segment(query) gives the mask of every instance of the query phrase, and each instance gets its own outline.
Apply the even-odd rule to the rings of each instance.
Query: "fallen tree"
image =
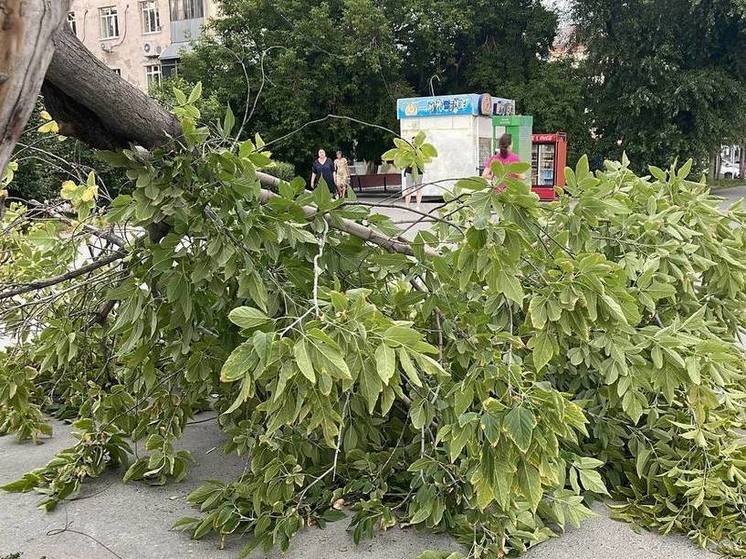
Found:
[[[247,456],[247,469],[231,482],[209,482],[188,497],[202,514],[176,523],[195,537],[244,535],[247,553],[257,546],[285,548],[301,527],[335,520],[349,507],[355,541],[396,525],[417,525],[454,534],[470,557],[502,557],[541,542],[590,515],[589,502],[612,493],[617,516],[664,532],[683,531],[701,545],[732,554],[746,553],[746,450],[739,434],[744,427],[744,359],[738,336],[743,327],[746,281],[744,215],[738,208],[722,213],[704,185],[688,180],[689,164],[637,178],[622,160],[593,175],[584,158],[568,176],[569,196],[545,207],[512,174],[526,168],[495,166],[496,182],[508,185],[500,194],[483,179],[464,180],[445,201],[443,220],[411,242],[400,240],[386,220],[353,203],[330,199],[327,189],[306,192],[303,181],[281,182],[257,172],[272,161],[260,142],[233,138],[235,123],[230,110],[217,133],[199,125],[199,90],[175,93],[177,122],[136,136],[110,128],[111,108],[78,96],[83,89],[63,85],[64,72],[48,80],[61,102],[52,109],[65,131],[117,149],[128,140],[148,146],[102,153],[109,163],[126,169],[135,191],[99,208],[95,180],[62,185],[61,194],[77,213],[74,219],[14,203],[5,214],[0,249],[0,318],[18,343],[0,356],[0,430],[36,440],[51,431],[43,413],[73,420],[80,442],[41,468],[4,487],[10,491],[42,490],[47,510],[78,492],[85,481],[116,465],[126,465],[124,479],[160,484],[185,478],[192,456],[173,446],[195,413],[211,408],[227,438],[223,451]],[[403,166],[422,166],[433,151],[422,136],[411,144],[399,142],[389,156]],[[72,40],[63,39],[52,61],[73,60],[96,67]],[[147,455],[133,460],[130,442],[144,439]],[[133,98],[139,110],[161,111],[148,98]],[[80,262],[81,248],[92,252]]]

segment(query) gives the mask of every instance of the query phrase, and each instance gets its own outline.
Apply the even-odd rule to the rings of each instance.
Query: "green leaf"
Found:
[[[367,403],[368,409],[368,413],[372,415],[383,387],[381,380],[378,375],[370,371],[364,371],[361,372],[359,379],[360,390]]]
[[[308,352],[304,339],[300,339],[296,343],[293,349],[296,362],[301,372],[312,384],[316,384],[316,376],[311,359]]]
[[[352,380],[352,376],[348,367],[340,352],[323,343],[314,343],[314,345],[323,356],[332,366],[341,377],[347,380]]]
[[[408,351],[405,348],[401,347],[397,350],[398,352],[399,358],[402,368],[413,385],[419,388],[423,386],[422,382],[411,359]]]
[[[242,378],[245,374],[253,369],[259,363],[259,356],[255,353],[252,341],[247,341],[235,348],[224,364],[221,370],[220,377],[222,382],[230,383]]]
[[[223,124],[223,134],[226,138],[230,135],[235,125],[235,117],[230,104],[228,104]]]
[[[586,490],[591,491],[595,493],[608,495],[608,492],[599,472],[591,470],[582,469],[578,471],[581,483]]]
[[[506,414],[503,421],[503,425],[508,435],[523,453],[527,452],[531,443],[533,431],[536,426],[536,420],[533,412],[523,407],[516,407]]]
[[[257,308],[243,306],[233,309],[229,315],[229,320],[241,328],[247,329],[256,328],[273,320]]]
[[[524,297],[524,292],[519,280],[515,274],[509,274],[504,270],[500,270],[497,275],[497,289],[509,299],[519,304],[522,304]]]
[[[614,298],[604,293],[601,297],[602,301],[605,303],[613,318],[626,324],[627,320],[622,308],[618,302]]]
[[[636,459],[636,470],[638,477],[642,478],[648,459],[653,452],[648,448],[643,448],[638,451]]]
[[[393,349],[384,343],[381,343],[375,352],[376,369],[381,381],[388,386],[389,382],[395,373],[396,367],[396,355],[394,349]]]
[[[383,333],[383,337],[394,347],[401,345],[409,348],[413,348],[417,342],[420,342],[422,337],[420,333],[413,329],[408,327],[398,326],[392,326]]]
[[[332,508],[328,508],[323,514],[322,517],[325,521],[330,523],[345,519],[347,515],[342,511],[337,510]]]
[[[532,511],[536,511],[542,499],[543,493],[541,485],[541,478],[538,469],[526,460],[523,460],[520,464],[518,470],[518,478],[521,491],[528,501]]]
[[[548,331],[543,330],[534,336],[533,341],[533,345],[532,358],[537,371],[541,371],[549,362],[552,358],[554,354],[554,345],[552,340]]]
[[[189,96],[187,104],[193,104],[201,98],[202,94],[202,83],[198,82],[192,90]]]
[[[410,410],[410,417],[412,424],[414,428],[419,430],[424,426],[427,419],[427,415],[425,407],[425,400],[420,400],[413,404]]]
[[[691,381],[696,385],[700,385],[702,381],[699,369],[699,364],[696,358],[692,356],[690,356],[685,359],[687,373]]]

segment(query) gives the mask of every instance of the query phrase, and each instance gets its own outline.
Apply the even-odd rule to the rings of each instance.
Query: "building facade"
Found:
[[[67,22],[72,30],[91,52],[126,80],[144,91],[174,73],[181,53],[190,50],[192,42],[199,37],[203,26],[209,18],[215,16],[217,10],[214,0],[72,0]]]

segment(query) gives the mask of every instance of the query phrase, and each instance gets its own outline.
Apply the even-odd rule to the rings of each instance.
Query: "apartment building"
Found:
[[[86,47],[115,72],[131,83],[144,91],[176,71],[180,54],[191,49],[192,42],[198,38],[206,21],[216,15],[217,9],[214,0],[72,0],[67,20],[69,26]]]

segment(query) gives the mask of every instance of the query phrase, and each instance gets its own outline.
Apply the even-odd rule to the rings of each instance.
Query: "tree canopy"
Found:
[[[398,525],[448,532],[464,546],[461,553],[426,552],[422,558],[493,559],[521,553],[589,517],[593,500],[612,497],[614,516],[664,533],[685,532],[695,543],[729,556],[746,555],[746,414],[746,365],[741,337],[746,307],[746,215],[740,203],[723,210],[704,184],[690,179],[694,161],[634,173],[626,156],[593,172],[585,156],[567,174],[567,195],[544,205],[516,175],[527,171],[528,164],[493,165],[494,179],[465,178],[447,195],[433,227],[410,240],[366,202],[332,198],[325,188],[307,192],[303,179],[281,180],[260,172],[272,162],[267,143],[228,107],[216,124],[203,125],[199,105],[204,89],[174,90],[173,115],[134,91],[63,35],[47,74],[56,126],[109,150],[97,154],[132,180],[134,189],[105,204],[95,172],[60,185],[60,200],[29,206],[13,201],[0,215],[0,320],[14,343],[0,353],[0,430],[27,441],[50,435],[49,415],[73,421],[77,442],[44,465],[3,486],[4,491],[40,493],[46,511],[79,493],[83,484],[112,467],[124,466],[123,480],[162,484],[186,478],[193,456],[176,445],[194,414],[210,408],[227,439],[222,451],[247,457],[247,466],[235,479],[209,481],[188,496],[199,512],[175,524],[193,537],[243,538],[245,557],[256,547],[286,549],[302,527],[340,520],[349,511],[354,541]],[[401,167],[421,167],[438,154],[422,133],[410,141],[398,138],[383,156]],[[65,11],[59,10],[24,35],[41,58]],[[10,97],[0,104],[0,125],[25,123],[32,108]],[[46,64],[25,61],[20,73],[9,76],[11,86],[39,84]],[[85,95],[98,71],[108,94]],[[135,109],[153,117],[136,123],[116,119]],[[12,185],[16,163],[3,168],[1,187]],[[72,59],[81,69],[59,82]],[[131,443],[145,440],[145,453],[134,453]],[[10,135],[4,158],[17,139]]]
[[[641,166],[693,156],[700,168],[706,168],[706,162],[724,143],[741,141],[746,135],[746,65],[742,56],[746,45],[746,13],[742,2],[733,0],[695,1],[658,1],[638,0],[621,3],[592,0],[574,0],[573,13],[578,25],[578,39],[585,47],[587,54],[588,94],[587,101],[591,116],[591,125],[597,137],[595,150],[603,157],[618,156],[623,150]]]
[[[270,138],[281,137],[298,126],[330,114],[349,116],[397,130],[395,103],[398,97],[430,94],[432,86],[437,93],[490,92],[508,97],[516,94],[520,101],[538,98],[532,89],[545,75],[552,84],[559,78],[556,71],[544,70],[557,26],[556,16],[536,0],[489,2],[422,0],[371,2],[364,0],[339,0],[321,3],[297,0],[282,3],[252,0],[222,0],[223,17],[214,22],[211,30],[192,55],[185,57],[181,76],[194,83],[199,80],[224,103],[230,103],[239,116],[248,105],[253,110],[259,84],[265,84],[254,113],[253,129]],[[355,142],[357,157],[376,160],[390,142],[390,135],[348,120],[329,120],[306,128],[274,147],[277,157],[295,164],[300,170],[308,167],[317,148],[335,149],[340,146],[349,153]],[[570,91],[563,109],[550,111],[540,124],[562,125],[553,115],[575,110],[580,99]],[[553,97],[563,96],[567,89],[560,83],[542,88],[553,90]],[[247,97],[246,82],[239,61],[245,63],[253,93]],[[539,102],[531,107],[544,108]]]

